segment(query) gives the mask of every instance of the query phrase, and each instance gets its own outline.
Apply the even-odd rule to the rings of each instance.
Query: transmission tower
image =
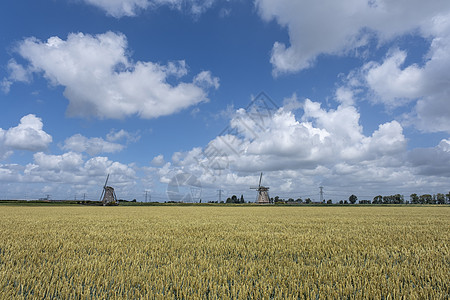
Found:
[[[221,201],[222,197],[222,192],[225,192],[221,189],[220,189],[218,190],[217,190],[219,198],[218,202],[219,200],[219,204],[222,200]]]
[[[148,195],[149,190],[148,192],[148,190],[143,191],[145,192],[145,202],[148,202],[150,200],[151,202],[151,195]]]
[[[321,186],[319,187],[320,191],[320,202],[322,203],[324,199],[323,196],[323,187]]]

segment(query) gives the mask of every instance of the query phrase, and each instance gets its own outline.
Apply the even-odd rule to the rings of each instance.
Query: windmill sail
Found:
[[[257,198],[256,203],[261,204],[269,204],[270,202],[269,194],[268,193],[269,187],[266,187],[261,185],[262,179],[262,173],[261,171],[258,187],[250,187],[250,189],[256,189],[257,191]]]
[[[100,200],[102,201],[103,206],[111,206],[118,205],[119,203],[116,196],[114,189],[110,186],[107,186],[108,181],[109,177],[109,173],[105,182]]]

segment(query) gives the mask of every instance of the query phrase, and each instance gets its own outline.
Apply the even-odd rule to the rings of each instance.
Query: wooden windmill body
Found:
[[[113,187],[109,186],[107,186],[107,183],[109,178],[109,174],[108,173],[107,177],[100,199],[102,202],[103,206],[112,206],[117,205],[120,203],[118,201]]]
[[[259,185],[256,187],[250,187],[250,189],[255,189],[257,192],[257,198],[256,203],[259,204],[269,204],[270,202],[269,194],[268,193],[269,187],[266,187],[261,185],[262,177],[262,172],[260,176]]]

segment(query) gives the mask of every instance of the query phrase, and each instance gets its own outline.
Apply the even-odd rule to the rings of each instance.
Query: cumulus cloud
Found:
[[[3,142],[3,133],[0,129],[0,160],[4,160],[11,156],[13,153],[14,152],[6,147],[5,146]]]
[[[94,116],[101,118],[113,118],[118,119],[134,115],[148,119],[172,114],[196,104],[207,100],[207,89],[211,87],[218,88],[218,79],[213,77],[209,71],[204,71],[194,77],[194,82],[179,82],[173,85],[168,82],[169,77],[173,77],[172,82],[187,74],[187,68],[184,61],[170,62],[166,65],[142,61],[132,62],[127,53],[127,41],[125,35],[118,33],[108,32],[103,34],[91,35],[81,33],[68,35],[67,40],[63,40],[58,37],[52,37],[43,42],[35,38],[28,38],[19,43],[17,51],[22,57],[29,61],[29,65],[20,67],[35,73],[42,73],[51,84],[65,86],[64,95],[69,100],[68,115],[85,117]],[[15,76],[11,75],[9,80],[15,81],[20,80]]]
[[[26,69],[21,65],[17,63],[14,59],[11,59],[8,63],[7,67],[9,74],[9,79],[15,81],[26,82],[30,82],[31,78],[31,76],[30,71]]]
[[[107,157],[93,157],[86,161],[83,158],[82,154],[73,152],[68,152],[61,155],[52,155],[39,152],[34,154],[34,159],[33,163],[27,164],[23,172],[23,181],[34,182],[52,182],[63,183],[96,184],[105,179],[103,177],[108,173],[115,177],[115,182],[126,183],[132,183],[135,179],[135,170],[130,166],[109,160]]]
[[[194,83],[198,85],[198,86],[202,86],[206,88],[210,88],[212,87],[216,89],[218,89],[220,85],[219,83],[219,79],[217,77],[213,77],[210,71],[202,71],[202,72],[195,76],[194,79]]]
[[[286,97],[288,98],[283,99],[283,107],[285,110],[294,111],[302,107],[303,105],[298,99],[297,94],[295,93],[290,97]]]
[[[158,175],[161,183],[168,183],[176,173],[190,173],[198,177],[205,189],[221,187],[231,193],[241,193],[258,182],[258,175],[262,171],[265,184],[271,187],[272,195],[294,195],[311,197],[311,187],[326,186],[327,195],[334,200],[347,199],[350,192],[355,193],[362,199],[371,199],[380,193],[387,194],[403,193],[407,197],[410,193],[440,192],[445,191],[450,176],[446,162],[450,160],[450,141],[446,139],[442,140],[437,147],[412,150],[407,150],[407,141],[401,124],[396,119],[381,124],[370,134],[364,133],[360,120],[360,114],[354,106],[341,104],[334,108],[324,108],[317,102],[307,99],[301,105],[302,109],[282,107],[270,115],[266,115],[263,122],[258,118],[242,109],[238,109],[230,121],[230,130],[212,139],[203,149],[198,147],[185,152],[176,152],[169,161],[164,161],[162,156],[155,157],[152,172]],[[286,101],[288,107],[290,102]]]
[[[417,174],[425,175],[430,176],[441,176],[450,177],[450,170],[447,163],[442,162],[450,162],[450,140],[444,139],[435,147],[431,148],[417,148],[412,150],[408,155],[408,162],[414,169]]]
[[[337,101],[343,105],[347,105],[347,106],[356,104],[355,103],[355,94],[353,90],[349,88],[343,87],[338,87],[335,93],[336,102]]]
[[[39,153],[34,154],[34,160],[35,166],[47,171],[56,171],[54,172],[68,171],[73,172],[80,171],[83,161],[82,155],[78,153],[71,152],[60,155],[49,155],[41,152],[37,152]]]
[[[11,85],[15,82],[24,82],[29,83],[31,80],[32,71],[26,69],[21,65],[17,63],[14,59],[12,59],[8,62],[7,66],[7,70],[9,74],[9,76],[4,78],[3,79],[1,83],[1,87],[4,93],[9,93]]]
[[[277,191],[281,185],[287,188],[299,188],[307,184],[319,185],[323,181],[334,182],[334,186],[344,186],[341,180],[347,180],[367,186],[377,181],[384,183],[393,178],[393,168],[401,169],[406,151],[406,140],[403,134],[403,128],[396,120],[382,124],[370,136],[364,135],[359,114],[355,107],[347,105],[340,105],[335,109],[323,109],[319,103],[306,99],[302,104],[303,114],[296,116],[293,110],[288,109],[292,101],[286,101],[287,107],[283,107],[271,114],[264,116],[264,121],[242,109],[237,110],[234,117],[230,121],[231,130],[211,140],[204,149],[196,148],[184,153],[175,153],[172,159],[172,164],[168,162],[162,167],[161,180],[168,180],[171,169],[194,174],[201,179],[203,187],[219,183],[224,186],[247,188],[252,182],[257,183],[256,175],[261,171],[265,172],[266,180],[270,181]],[[363,173],[369,166],[374,170]],[[299,109],[297,104],[292,109]]]
[[[109,15],[118,18],[125,16],[134,16],[139,10],[146,9],[151,3],[147,0],[89,0],[83,0],[88,4],[96,6],[102,9]]]
[[[373,62],[366,64],[363,68],[367,70],[365,76],[368,86],[375,91],[379,97],[379,101],[383,102],[389,106],[399,106],[405,103],[400,102],[403,99],[413,99],[421,96],[422,85],[424,78],[423,74],[418,66],[414,64],[402,69],[401,68],[407,56],[406,52],[395,49],[390,52],[384,62],[380,64]]]
[[[128,143],[129,142],[137,142],[140,138],[140,136],[138,132],[133,133],[127,132],[128,131],[122,129],[117,131],[113,129],[107,134],[106,139],[110,142],[115,142],[120,140],[124,140]]]
[[[24,167],[17,164],[0,164],[0,182],[8,182],[8,183],[12,182],[16,183],[21,181],[22,177],[20,173],[23,171]]]
[[[396,36],[411,32],[426,26],[429,21],[450,10],[450,5],[448,1],[437,0],[424,2],[419,0],[409,1],[371,1],[347,0],[338,2],[331,0],[318,2],[314,1],[282,0],[278,1],[266,0],[255,0],[259,15],[266,21],[274,20],[282,26],[287,28],[289,35],[289,46],[282,42],[276,41],[272,49],[271,62],[273,66],[273,72],[275,76],[284,73],[295,72],[312,67],[320,54],[339,55],[349,52],[366,45],[372,36],[377,36],[381,42],[389,40]]]
[[[211,7],[216,1],[214,0],[83,0],[87,3],[98,7],[105,11],[110,16],[118,18],[126,16],[134,16],[139,13],[139,11],[151,8],[156,8],[164,5],[177,10],[185,10],[195,16],[197,16],[201,14]]]
[[[151,160],[152,167],[140,169],[159,177],[160,182],[167,184],[177,173],[193,173],[201,182],[204,189],[220,187],[239,192],[258,182],[258,173],[264,171],[264,184],[270,186],[273,193],[283,196],[283,193],[300,196],[311,195],[311,186],[326,186],[327,198],[339,199],[329,193],[332,188],[339,196],[350,191],[359,196],[380,194],[379,187],[383,186],[383,193],[407,193],[427,191],[427,187],[435,186],[439,188],[447,185],[449,173],[444,162],[449,161],[450,140],[444,138],[436,147],[407,151],[402,126],[395,120],[382,124],[370,134],[364,134],[360,121],[360,114],[355,107],[341,104],[334,108],[323,108],[319,103],[306,99],[301,104],[301,110],[294,106],[295,111],[284,107],[259,118],[239,108],[230,121],[230,130],[214,138],[203,148],[196,147],[186,152],[176,152],[168,162],[161,154]],[[114,185],[130,190],[136,183],[136,166],[112,161],[106,157],[97,156],[86,159],[81,153],[72,150],[59,156],[39,152],[34,154],[34,161],[26,166],[0,165],[0,181],[9,181],[42,183],[57,190],[56,185],[62,183],[82,187],[103,185],[106,173],[114,174]],[[125,135],[119,131],[114,131],[116,137]]]
[[[52,141],[52,137],[43,130],[43,125],[42,120],[33,114],[29,114],[21,118],[20,123],[15,127],[10,128],[6,130],[0,128],[0,155],[3,159],[11,154],[13,150],[17,150],[40,151],[45,150]]]
[[[102,156],[92,157],[86,160],[82,153],[69,152],[58,155],[48,154],[42,152],[38,152],[33,155],[33,162],[27,164],[23,166],[16,164],[0,164],[0,185],[3,191],[3,197],[9,197],[9,199],[36,199],[47,194],[51,194],[52,199],[72,200],[75,196],[79,199],[86,197],[86,200],[99,200],[102,188],[107,174],[110,174],[109,184],[115,188],[117,196],[123,199],[133,195],[133,190],[137,184],[136,167],[132,164],[127,165],[107,158]],[[7,184],[11,182],[15,185]]]
[[[164,165],[165,163],[164,156],[161,154],[157,156],[152,159],[151,164],[154,166],[160,167]]]
[[[66,139],[62,148],[66,150],[78,152],[85,152],[92,156],[97,155],[101,153],[111,153],[118,152],[124,149],[124,146],[120,144],[107,141],[101,138],[95,137],[97,138],[88,138],[80,134],[76,134]]]
[[[437,17],[423,26],[424,33],[432,37],[430,47],[423,62],[404,65],[408,55],[407,51],[396,48],[391,49],[381,62],[373,61],[367,63],[361,68],[353,71],[348,75],[346,84],[338,89],[337,98],[343,100],[342,90],[352,93],[353,97],[364,89],[368,88],[368,93],[361,93],[373,102],[385,105],[389,110],[404,106],[410,103],[414,104],[414,109],[403,116],[405,122],[413,125],[420,130],[426,132],[450,132],[450,121],[448,117],[450,110],[448,103],[450,95],[450,74],[448,70],[450,66],[450,13],[445,17]]]

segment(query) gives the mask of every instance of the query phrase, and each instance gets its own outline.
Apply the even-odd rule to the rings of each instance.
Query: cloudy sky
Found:
[[[222,197],[244,194],[246,200],[254,201],[257,193],[249,187],[257,185],[260,172],[264,172],[262,184],[270,187],[270,196],[319,199],[319,185],[324,187],[324,198],[338,201],[354,194],[360,199],[371,199],[377,195],[404,194],[408,200],[411,193],[449,193],[450,184],[450,2],[446,0],[345,0],[341,1],[275,0],[7,0],[0,2],[0,199],[36,199],[49,195],[54,199],[99,199],[106,175],[111,174],[109,184],[114,187],[119,198],[140,200],[164,201],[172,199],[173,187],[178,182],[180,195],[188,194],[209,201],[218,200],[218,190],[223,190]]]

